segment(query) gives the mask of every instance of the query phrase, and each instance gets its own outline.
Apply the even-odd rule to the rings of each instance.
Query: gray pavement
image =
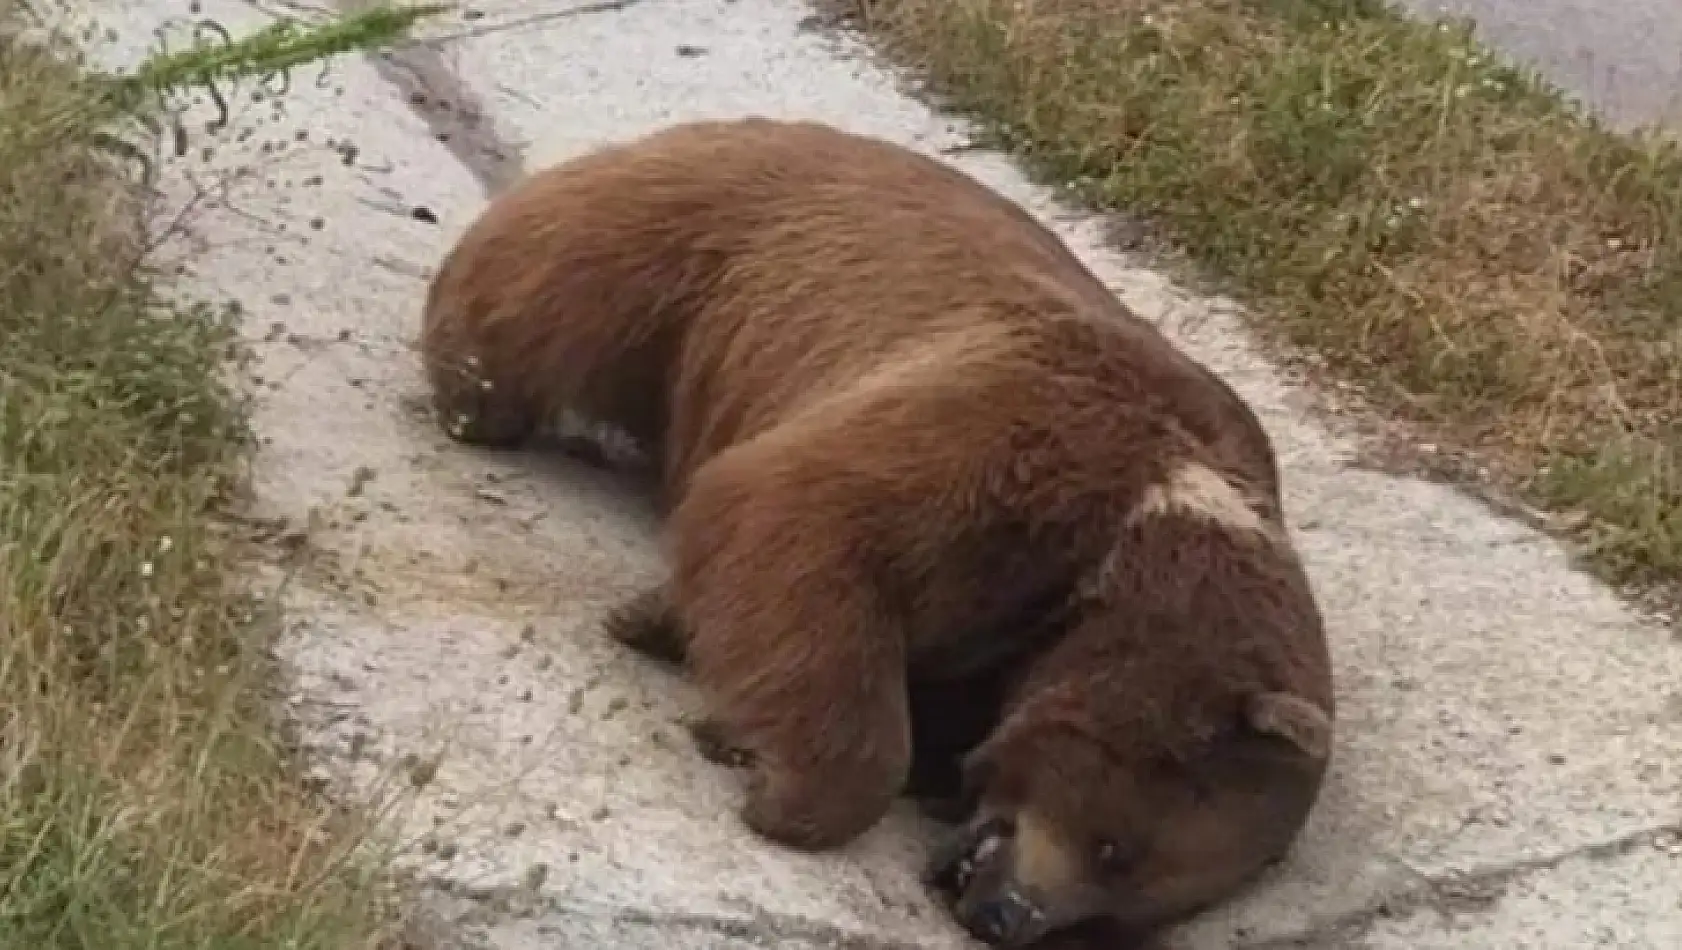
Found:
[[[1682,129],[1682,0],[1401,0],[1404,7],[1427,18],[1443,14],[1473,17],[1484,40],[1509,58],[1532,64],[1568,93],[1623,127],[1655,123]]]

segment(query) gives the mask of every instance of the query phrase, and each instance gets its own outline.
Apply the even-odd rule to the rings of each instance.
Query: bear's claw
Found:
[[[701,719],[689,722],[686,726],[696,749],[702,758],[714,764],[733,769],[747,768],[754,760],[751,753],[731,741],[722,725],[714,719]]]

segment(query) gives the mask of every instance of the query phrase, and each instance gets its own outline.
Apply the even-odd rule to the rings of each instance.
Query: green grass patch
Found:
[[[841,0],[903,62],[922,67],[933,90],[974,116],[1045,179],[1070,184],[1091,204],[1144,217],[1165,238],[1246,299],[1265,338],[1321,353],[1329,370],[1445,448],[1470,453],[1506,488],[1559,518],[1604,576],[1617,581],[1674,583],[1682,570],[1682,153],[1664,136],[1617,134],[1584,115],[1531,75],[1499,64],[1463,24],[1430,24],[1404,17],[1376,0],[862,0]]]
[[[0,844],[0,948],[23,950],[246,950],[335,950],[375,946],[388,928],[391,894],[375,868],[356,851],[365,816],[335,811],[306,792],[275,734],[265,699],[271,669],[264,650],[274,619],[228,567],[240,560],[241,542],[220,516],[243,488],[248,419],[226,360],[240,352],[228,308],[172,304],[149,267],[139,194],[111,153],[113,121],[144,114],[152,92],[214,76],[249,75],[300,62],[299,50],[331,53],[390,40],[399,28],[362,33],[355,45],[336,42],[344,23],[276,33],[154,62],[131,78],[89,75],[66,47],[22,40],[20,7],[0,2]]]

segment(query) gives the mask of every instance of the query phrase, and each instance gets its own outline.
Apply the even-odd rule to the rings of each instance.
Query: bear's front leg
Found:
[[[746,754],[749,779],[741,818],[757,834],[803,851],[842,845],[877,823],[904,785],[912,761],[903,634],[852,557],[859,547],[846,534],[859,526],[834,522],[821,492],[808,492],[761,474],[766,468],[748,464],[735,448],[701,468],[670,522],[673,557],[672,596],[688,638],[687,660],[718,729]]]
[[[902,666],[896,652],[875,649],[870,631],[845,627],[846,607],[820,608],[832,618],[828,625],[784,624],[774,614],[744,607],[740,619],[694,619],[688,653],[689,664],[709,704],[709,729],[701,731],[702,740],[727,737],[716,760],[748,769],[742,820],[757,834],[803,851],[841,846],[879,821],[904,784],[911,765],[911,742]],[[813,593],[782,588],[792,603]]]

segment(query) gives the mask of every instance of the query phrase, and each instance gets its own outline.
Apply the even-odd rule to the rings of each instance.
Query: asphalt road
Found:
[[[1485,41],[1507,55],[1532,64],[1568,92],[1624,127],[1656,122],[1682,129],[1682,0],[1400,0],[1403,7],[1425,16],[1448,14],[1475,18]]]

